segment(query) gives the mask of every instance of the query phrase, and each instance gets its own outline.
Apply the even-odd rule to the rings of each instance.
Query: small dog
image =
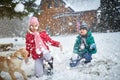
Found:
[[[0,72],[3,71],[8,72],[10,75],[12,79],[12,80],[16,80],[14,73],[14,72],[18,72],[21,73],[24,78],[24,80],[27,80],[27,77],[25,73],[21,68],[21,63],[22,65],[23,60],[27,60],[28,56],[27,58],[28,53],[25,48],[20,48],[22,49],[17,50],[15,53],[8,57],[4,57],[0,56]],[[1,75],[0,78],[1,79],[2,79]]]
[[[13,43],[9,43],[7,44],[0,44],[0,49],[4,51],[7,51],[11,49],[12,47],[13,49]]]

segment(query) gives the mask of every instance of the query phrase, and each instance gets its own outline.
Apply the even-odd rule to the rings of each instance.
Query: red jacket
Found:
[[[42,54],[40,54],[40,55],[36,53],[36,47],[34,37],[34,35],[29,32],[26,34],[26,49],[29,53],[28,57],[29,57],[31,53],[33,59],[36,59],[42,57]],[[43,42],[49,51],[49,46],[48,48],[47,43],[50,43],[52,46],[59,47],[60,43],[60,42],[55,41],[50,38],[46,32],[47,31],[43,31],[39,33],[41,38],[43,41]]]

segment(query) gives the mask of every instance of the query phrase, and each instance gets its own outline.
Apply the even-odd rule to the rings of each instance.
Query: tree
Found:
[[[0,12],[0,18],[2,18],[7,17],[11,19],[12,18],[17,17],[21,18],[25,16],[29,15],[29,13],[34,13],[34,15],[38,15],[37,14],[39,10],[39,5],[38,5],[34,2],[37,0],[17,0],[19,1],[15,0],[0,0],[0,10],[1,14]],[[23,4],[21,5],[25,8],[24,9],[23,11],[15,11],[15,9],[18,4]]]
[[[120,1],[118,0],[101,0],[101,8],[100,6],[101,10],[101,22],[99,28],[101,28],[101,31],[105,31],[109,30],[110,31],[116,31],[114,32],[119,31],[120,31]]]

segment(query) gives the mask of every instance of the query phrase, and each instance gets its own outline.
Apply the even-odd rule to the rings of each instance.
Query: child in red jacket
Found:
[[[53,59],[50,53],[49,48],[47,45],[48,43],[52,45],[52,46],[59,47],[60,47],[60,50],[62,50],[62,46],[61,46],[60,42],[52,40],[45,31],[38,32],[39,23],[37,18],[36,17],[32,17],[30,20],[29,25],[29,30],[27,34],[26,35],[26,49],[29,53],[28,57],[29,56],[31,55],[32,57],[35,61],[35,73],[36,77],[38,77],[42,76],[44,72],[43,71],[43,60],[46,60],[48,63],[50,67],[48,70],[48,74],[53,68]]]

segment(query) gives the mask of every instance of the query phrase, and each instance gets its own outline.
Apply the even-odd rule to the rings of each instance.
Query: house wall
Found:
[[[64,5],[57,7],[58,8],[51,6],[53,7],[49,8],[46,7],[48,3],[47,2],[43,2],[46,4],[41,5],[41,10],[43,10],[38,17],[39,17],[40,26],[39,28],[40,30],[43,29],[47,30],[50,35],[55,35],[66,34],[75,33],[77,32],[76,25],[76,24],[78,20],[83,21],[84,21],[89,25],[87,26],[92,27],[92,24],[96,22],[96,11],[94,10],[81,12],[77,12],[77,15],[75,11],[74,13],[70,8],[66,8],[65,5]],[[62,16],[61,17],[58,15],[62,14]],[[54,3],[54,0],[52,0],[53,2],[51,3]],[[66,14],[64,17],[64,13]]]

